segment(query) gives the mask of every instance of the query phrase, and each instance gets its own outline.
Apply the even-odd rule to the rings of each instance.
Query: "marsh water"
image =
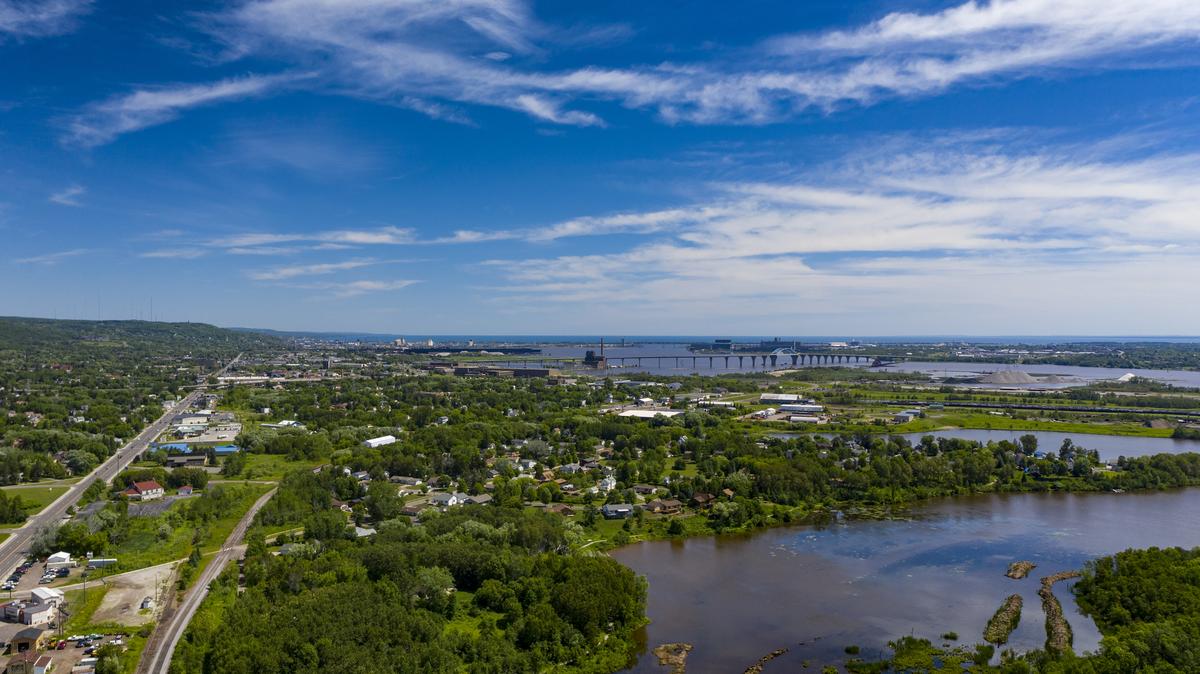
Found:
[[[695,646],[688,660],[688,674],[740,672],[774,649],[789,648],[788,653],[766,665],[765,672],[798,671],[805,660],[811,665],[843,661],[845,646],[858,645],[867,659],[883,656],[889,640],[911,634],[938,641],[941,634],[956,631],[962,644],[981,643],[984,624],[1008,594],[1020,593],[1025,608],[1008,646],[1022,651],[1044,645],[1044,616],[1037,593],[1039,577],[1081,566],[1086,560],[1132,547],[1200,545],[1200,489],[1118,494],[1011,494],[938,499],[911,509],[904,520],[848,521],[770,529],[755,534],[640,543],[615,550],[612,556],[649,580],[648,618],[643,652],[631,672],[663,672],[649,649],[666,642],[689,642]],[[1075,651],[1096,650],[1100,637],[1092,620],[1079,612],[1070,589],[1072,581],[1054,586],[1074,631]],[[1014,581],[1003,575],[1009,563],[1023,558],[1039,564],[1026,580]]]

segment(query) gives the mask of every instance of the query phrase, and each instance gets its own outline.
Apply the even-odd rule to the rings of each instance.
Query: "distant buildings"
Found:
[[[386,435],[379,437],[366,440],[361,444],[369,448],[376,448],[392,444],[396,442],[397,438],[391,435]]]
[[[759,402],[763,404],[798,404],[804,402],[804,398],[797,394],[769,393],[762,393],[759,398]]]

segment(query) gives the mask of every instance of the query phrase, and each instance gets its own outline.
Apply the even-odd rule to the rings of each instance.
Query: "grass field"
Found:
[[[64,624],[64,633],[71,634],[95,631],[86,628],[90,626],[92,616],[101,604],[108,589],[97,583],[94,588],[90,588],[86,590],[72,590],[65,593],[65,597],[70,615]]]
[[[30,516],[35,515],[67,491],[70,487],[66,485],[43,486],[33,485],[11,485],[2,488],[10,495],[19,495],[26,507],[26,513]],[[21,524],[17,522],[0,522],[0,526],[11,526]]]
[[[128,531],[123,540],[115,549],[105,551],[105,555],[119,558],[119,563],[101,571],[105,575],[151,566],[188,557],[191,551],[194,526],[178,512],[189,502],[185,500],[174,504],[165,514],[155,517],[130,518]],[[238,522],[258,497],[273,487],[268,484],[230,484],[221,485],[228,489],[236,489],[240,492],[236,507],[231,509],[229,514],[209,522],[203,528],[203,535],[200,546],[202,552],[215,551],[221,546]]]
[[[888,432],[899,433],[920,432],[950,428],[990,429],[1003,430],[1057,431],[1078,434],[1117,435],[1143,437],[1171,437],[1171,428],[1151,428],[1135,422],[1071,421],[1060,421],[1040,419],[1022,419],[988,414],[947,412],[929,415],[926,419],[918,419],[908,423],[889,427]]]
[[[236,478],[259,480],[280,480],[285,474],[301,468],[309,469],[321,465],[322,461],[291,461],[284,455],[248,454],[246,456],[247,461],[245,470]]]

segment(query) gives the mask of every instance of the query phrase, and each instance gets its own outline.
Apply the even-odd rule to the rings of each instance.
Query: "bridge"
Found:
[[[827,352],[799,352],[788,347],[768,352],[734,352],[726,354],[681,354],[612,356],[558,357],[551,356],[527,358],[471,359],[469,363],[527,367],[534,366],[545,367],[579,365],[595,369],[605,369],[614,365],[621,367],[640,367],[651,365],[661,368],[664,364],[678,368],[690,362],[693,369],[715,369],[719,365],[728,370],[735,361],[738,369],[757,368],[803,367],[869,364],[873,368],[911,358],[887,354],[871,354]]]

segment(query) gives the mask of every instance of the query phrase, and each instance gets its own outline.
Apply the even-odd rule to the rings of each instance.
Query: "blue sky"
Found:
[[[271,0],[195,3],[131,0],[0,0],[0,314],[181,320],[282,329],[501,334],[1200,334],[1200,315],[1190,308],[1200,276],[1200,4],[1190,0],[1008,0],[1004,2],[766,2],[541,3],[516,0]]]

